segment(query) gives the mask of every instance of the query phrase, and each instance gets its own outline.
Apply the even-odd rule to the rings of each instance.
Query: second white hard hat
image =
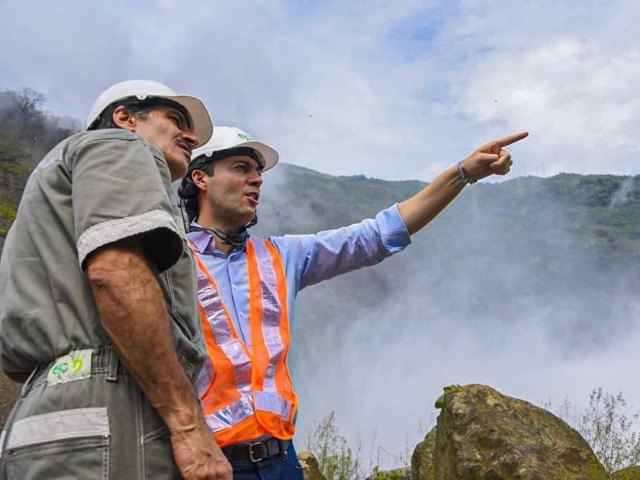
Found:
[[[210,140],[213,130],[212,120],[203,102],[194,96],[178,94],[167,86],[159,82],[146,80],[130,80],[115,84],[100,94],[94,103],[87,118],[85,128],[88,129],[100,116],[107,107],[117,101],[130,97],[136,97],[140,100],[151,98],[162,98],[170,100],[182,106],[190,117],[190,121],[193,133],[198,136],[201,146]]]
[[[246,147],[254,149],[262,156],[264,163],[263,172],[275,166],[278,162],[279,156],[276,150],[261,142],[253,140],[249,134],[237,127],[219,126],[216,127],[212,137],[208,143],[195,149],[192,153],[192,161],[203,155],[211,157],[214,152],[240,147]]]

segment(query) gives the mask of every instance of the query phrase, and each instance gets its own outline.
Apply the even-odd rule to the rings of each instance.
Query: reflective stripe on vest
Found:
[[[201,320],[208,356],[207,362],[196,383],[197,391],[203,406],[206,421],[220,445],[256,438],[265,434],[270,434],[282,439],[292,438],[294,431],[293,419],[297,404],[286,362],[290,336],[289,329],[286,280],[281,258],[276,248],[265,240],[252,238],[246,244],[249,283],[250,317],[249,321],[253,347],[251,354],[239,339],[227,310],[220,297],[218,287],[193,247],[197,268],[198,297]]]

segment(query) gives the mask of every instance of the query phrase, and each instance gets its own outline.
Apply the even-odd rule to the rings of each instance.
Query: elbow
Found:
[[[87,259],[85,270],[89,283],[93,289],[102,289],[107,288],[114,284],[121,284],[129,277],[131,272],[142,268],[149,269],[141,248],[134,246],[117,244],[104,247],[94,253]]]
[[[99,289],[107,287],[113,280],[114,274],[118,273],[116,268],[117,262],[110,255],[99,251],[86,261],[86,274],[92,288],[99,288]]]

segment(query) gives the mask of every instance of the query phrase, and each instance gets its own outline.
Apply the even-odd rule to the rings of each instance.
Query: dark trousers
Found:
[[[292,442],[290,442],[286,452],[282,455],[273,456],[255,463],[237,460],[231,462],[233,469],[233,480],[303,480],[303,475],[302,468],[299,462]]]

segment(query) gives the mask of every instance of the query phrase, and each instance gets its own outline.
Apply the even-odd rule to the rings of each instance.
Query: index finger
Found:
[[[529,133],[525,131],[523,132],[516,133],[494,141],[502,147],[510,145],[519,141],[527,137]]]
[[[529,133],[525,131],[506,136],[499,139],[493,140],[489,142],[482,146],[479,150],[490,148],[496,146],[496,145],[501,148],[510,145],[519,141],[527,137]]]

